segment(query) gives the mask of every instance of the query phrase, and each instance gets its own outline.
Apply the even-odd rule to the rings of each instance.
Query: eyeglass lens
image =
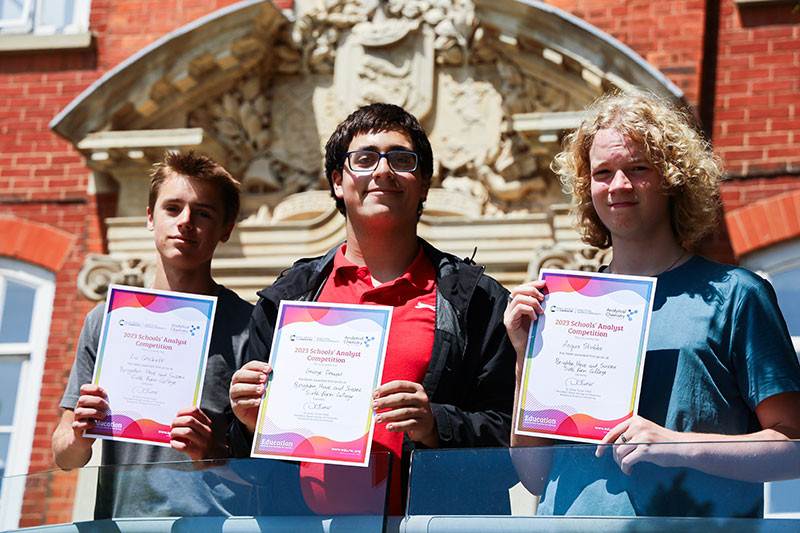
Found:
[[[353,170],[364,171],[369,171],[373,170],[377,167],[381,157],[386,157],[390,168],[395,171],[412,171],[416,169],[417,163],[417,156],[415,152],[399,151],[391,151],[383,154],[373,151],[355,151],[348,154],[350,166]]]

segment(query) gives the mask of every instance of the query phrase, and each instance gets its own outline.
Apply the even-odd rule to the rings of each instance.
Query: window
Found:
[[[10,34],[31,33],[37,35],[76,34],[88,32],[90,0],[0,0],[0,34]]]
[[[753,254],[742,260],[743,265],[760,273],[770,280],[777,294],[778,302],[787,324],[794,346],[795,351],[800,357],[800,238]],[[780,517],[800,517],[800,479],[766,484],[765,491],[765,516]]]
[[[26,474],[29,464],[42,380],[45,354],[49,332],[54,293],[54,277],[52,273],[42,268],[18,261],[0,258],[0,475]],[[0,530],[17,527],[19,519],[24,487],[18,483],[4,483],[0,482]]]

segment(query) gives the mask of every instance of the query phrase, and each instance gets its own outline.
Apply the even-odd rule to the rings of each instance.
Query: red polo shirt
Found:
[[[436,298],[435,271],[430,260],[424,253],[421,246],[415,259],[402,276],[392,281],[375,286],[368,268],[355,265],[345,257],[346,243],[335,254],[333,268],[320,293],[318,300],[322,302],[389,305],[393,310],[381,385],[398,379],[422,383],[430,361],[434,338]],[[301,469],[301,483],[306,501],[313,510],[321,515],[365,510],[352,500],[358,495],[348,493],[344,480],[324,480],[324,465],[304,463]],[[389,450],[393,456],[393,465],[389,512],[394,515],[403,514],[400,479],[400,458],[402,451],[403,432],[386,432],[385,423],[375,425],[372,450]]]

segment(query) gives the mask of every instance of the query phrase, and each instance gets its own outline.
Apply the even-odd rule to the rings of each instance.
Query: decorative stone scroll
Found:
[[[596,272],[601,266],[610,262],[612,258],[612,253],[610,249],[603,250],[588,247],[576,248],[568,248],[562,244],[557,244],[537,248],[533,253],[533,258],[529,264],[528,271],[528,279],[537,279],[541,268],[553,268],[565,270],[572,270]]]
[[[89,299],[95,301],[103,300],[106,296],[109,284],[120,284],[141,287],[151,286],[154,280],[156,266],[154,262],[140,259],[119,259],[100,254],[89,254],[86,259],[82,268],[78,275],[78,287],[82,294]]]

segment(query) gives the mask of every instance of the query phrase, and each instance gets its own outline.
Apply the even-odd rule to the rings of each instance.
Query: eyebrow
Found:
[[[194,207],[198,207],[208,209],[213,211],[218,212],[219,210],[215,205],[207,203],[201,202],[193,202],[190,204]],[[172,203],[184,204],[186,203],[183,199],[177,198],[169,198],[163,200],[163,204]]]
[[[378,146],[374,145],[369,145],[361,147],[357,147],[350,151],[374,151],[380,153],[382,153]],[[395,151],[414,151],[413,147],[409,147],[404,145],[391,145],[386,152]]]
[[[649,165],[652,164],[646,157],[641,157],[629,160],[625,164],[636,164],[645,163]],[[603,159],[596,162],[590,161],[590,168],[595,168],[603,166],[609,163],[610,159]]]

